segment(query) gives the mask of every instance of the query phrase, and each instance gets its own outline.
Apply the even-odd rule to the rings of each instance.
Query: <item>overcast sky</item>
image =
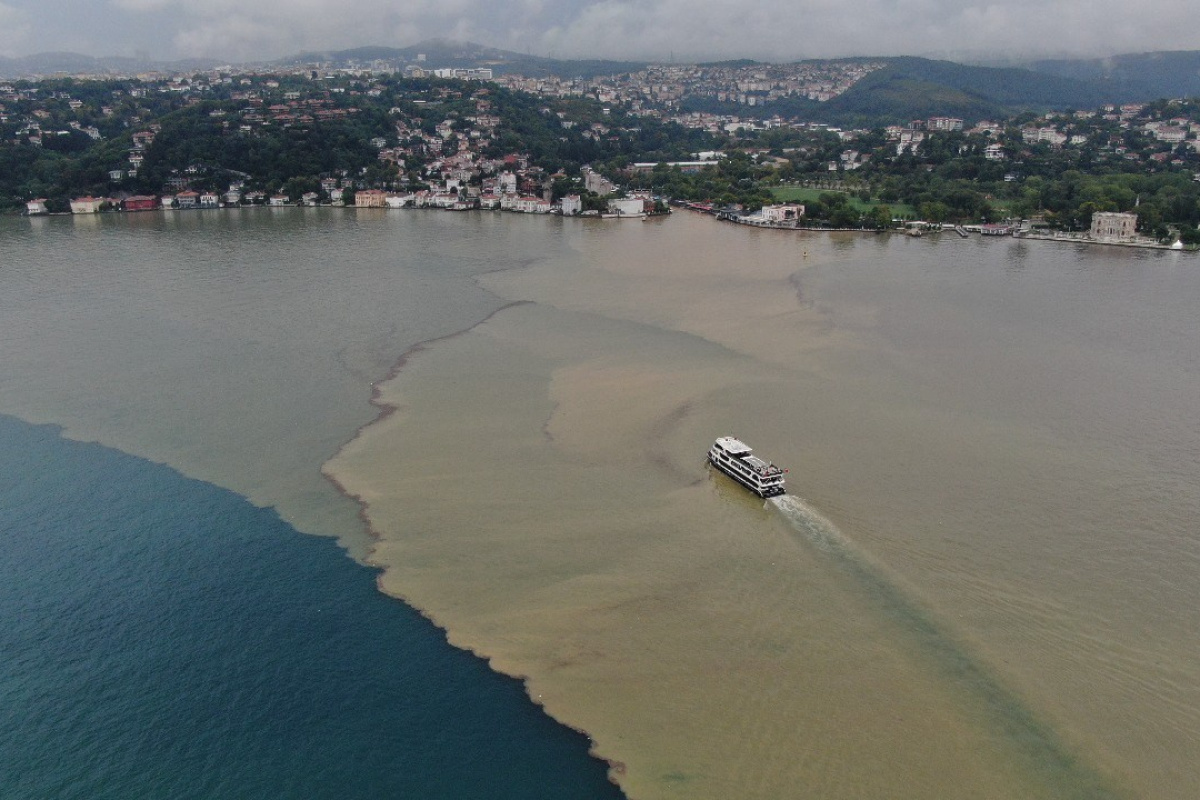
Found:
[[[408,46],[431,37],[449,37],[544,56],[686,61],[743,57],[779,61],[813,57],[904,54],[966,58],[1103,55],[1129,52],[1200,49],[1200,28],[1195,0],[787,0],[772,3],[761,0],[0,0],[0,55],[17,56],[49,51],[71,51],[91,55],[147,56],[159,59],[203,57],[234,61],[269,59],[313,49],[337,49],[367,45]]]

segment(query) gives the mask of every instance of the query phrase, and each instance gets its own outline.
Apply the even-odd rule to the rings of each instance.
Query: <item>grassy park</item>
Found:
[[[883,203],[876,201],[863,201],[856,194],[818,188],[791,186],[771,188],[772,193],[779,202],[809,203],[818,199],[823,194],[838,194],[845,195],[848,199],[850,206],[861,213],[869,212],[879,205],[887,205],[892,211],[894,217],[916,218],[916,211],[911,205],[904,203]]]

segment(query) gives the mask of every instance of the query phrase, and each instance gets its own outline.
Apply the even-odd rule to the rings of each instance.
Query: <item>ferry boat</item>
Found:
[[[750,447],[734,437],[721,437],[716,439],[708,454],[708,462],[759,496],[765,498],[784,494],[784,475],[786,471],[753,455]]]

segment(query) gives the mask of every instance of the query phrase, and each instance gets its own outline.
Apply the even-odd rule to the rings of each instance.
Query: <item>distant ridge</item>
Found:
[[[1103,87],[1118,102],[1142,101],[1159,98],[1194,97],[1200,96],[1200,51],[1162,51],[1120,55],[1100,59],[1045,60],[1030,62],[1028,68],[1040,73],[1078,80],[1090,81]]]
[[[12,79],[48,77],[62,75],[115,76],[136,74],[146,72],[186,72],[211,69],[219,66],[222,62],[206,59],[192,59],[168,62],[115,56],[95,57],[68,52],[48,52],[17,58],[0,57],[0,78]]]
[[[312,51],[281,59],[273,63],[281,65],[321,64],[336,67],[348,67],[373,62],[387,62],[394,65],[417,64],[418,56],[426,56],[420,65],[429,69],[452,67],[476,68],[483,67],[492,68],[496,74],[520,74],[532,77],[550,76],[565,77],[588,77],[641,70],[648,62],[600,60],[564,60],[498,49],[474,43],[445,39],[431,39],[411,46],[399,48],[376,46],[333,51]]]
[[[831,59],[835,61],[871,61],[886,64],[838,97],[822,104],[795,96],[767,102],[753,108],[700,97],[685,101],[687,108],[760,116],[773,114],[845,125],[870,125],[944,115],[970,121],[1020,112],[1092,108],[1108,103],[1142,102],[1165,97],[1200,96],[1200,51],[1170,51],[1120,55],[1101,59],[1046,59],[1010,66],[982,66],[913,57]],[[586,78],[637,71],[648,66],[648,62],[604,60],[567,60],[504,50],[471,42],[439,38],[404,47],[374,46],[302,53],[274,61],[241,66],[265,69],[319,65],[326,68],[353,68],[385,64],[393,70],[416,64],[429,69],[449,67],[491,68],[496,75],[520,74],[532,77]],[[0,79],[47,77],[58,75],[124,76],[148,72],[177,73],[212,69],[223,65],[214,60],[157,61],[123,57],[94,57],[66,52],[53,52],[18,58],[0,58]],[[745,68],[761,62],[740,59],[702,64],[708,67]]]
[[[839,96],[820,103],[799,96],[768,101],[752,109],[730,103],[718,103],[704,97],[691,100],[684,105],[690,109],[765,116],[773,115],[854,127],[904,123],[933,116],[957,117],[969,122],[1008,116],[1022,111],[1041,111],[1094,107],[1114,100],[1115,95],[1098,82],[1038,73],[1028,69],[975,66],[915,57],[839,59],[835,61],[883,63],[883,68],[872,72]]]
[[[972,121],[1030,110],[1042,111],[1072,108],[1094,108],[1114,98],[1103,86],[1090,81],[1037,73],[1029,69],[984,67],[912,57],[887,58],[885,68],[869,75],[842,95],[822,105],[824,115],[845,123],[889,120],[899,122],[937,115],[957,117]]]

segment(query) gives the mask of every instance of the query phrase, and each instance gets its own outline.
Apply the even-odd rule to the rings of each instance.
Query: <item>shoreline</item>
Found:
[[[448,645],[470,654],[485,663],[489,670],[520,682],[530,703],[559,725],[585,737],[589,743],[588,755],[606,765],[608,781],[629,798],[628,793],[618,778],[627,774],[627,765],[620,760],[602,755],[591,732],[554,714],[531,687],[532,675],[506,670],[498,665],[495,658],[479,647],[456,642],[449,626],[438,618],[433,611],[419,604],[402,592],[387,588],[384,583],[385,574],[389,567],[375,559],[376,548],[385,538],[370,516],[370,502],[361,495],[351,490],[326,467],[342,455],[346,448],[363,436],[371,427],[390,418],[401,407],[383,399],[382,385],[398,378],[411,360],[441,342],[451,341],[469,334],[509,309],[534,304],[531,300],[520,300],[507,303],[467,328],[413,345],[400,356],[385,377],[373,383],[370,404],[379,409],[377,417],[361,426],[320,468],[321,473],[339,494],[358,505],[358,515],[370,540],[374,543],[365,560],[365,566],[376,571],[375,584],[378,592],[408,606],[442,633]]]
[[[525,216],[608,221],[648,220],[671,215],[669,213],[632,217],[616,215],[565,215],[553,212],[544,213],[524,212],[510,209],[490,208],[455,209],[450,208],[405,206],[397,208],[342,205],[311,205],[289,204],[282,206],[257,205],[225,206],[214,208],[164,208],[127,210],[114,210],[90,213],[58,212],[35,214],[16,212],[12,216],[30,219],[54,217],[90,218],[159,212],[189,212],[278,210],[337,209],[360,211],[448,211],[453,213],[478,212],[510,213]],[[867,235],[909,235],[909,229],[827,228],[752,221],[682,201],[673,201],[671,205],[718,220],[749,228],[810,233],[851,233]],[[1043,241],[1192,253],[1200,253],[1200,247],[1177,247],[1152,241],[1105,241],[1083,236],[1014,232],[1001,236],[987,236],[982,238]],[[926,230],[927,235],[940,235],[945,230]],[[964,223],[974,232],[975,223]]]
[[[1045,234],[1024,233],[1010,237],[1019,240],[1050,241],[1063,243],[1093,245],[1141,249],[1164,250],[1172,252],[1178,252],[1195,253],[1200,252],[1200,248],[1176,248],[1172,246],[1150,241],[1108,241],[1079,237]]]

